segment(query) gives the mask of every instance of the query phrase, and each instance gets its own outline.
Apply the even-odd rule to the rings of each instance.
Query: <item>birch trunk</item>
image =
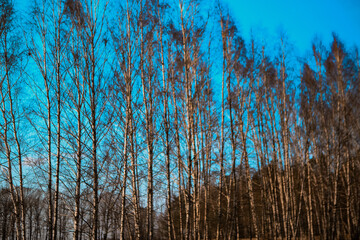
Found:
[[[23,235],[22,234],[23,232],[21,228],[21,209],[19,209],[19,197],[14,183],[12,165],[12,153],[10,144],[9,133],[10,129],[8,128],[12,121],[8,119],[9,111],[7,108],[10,100],[10,107],[12,108],[10,88],[9,83],[10,83],[9,78],[9,72],[7,46],[7,34],[5,31],[4,45],[5,51],[5,76],[1,80],[0,84],[1,100],[1,110],[3,118],[2,133],[1,131],[2,140],[5,146],[5,156],[7,161],[7,165],[6,178],[7,178],[10,190],[10,195],[12,203],[14,210],[14,214],[16,226],[16,239],[22,239]],[[4,82],[5,78],[8,86],[4,86]],[[12,114],[12,111],[9,112]]]

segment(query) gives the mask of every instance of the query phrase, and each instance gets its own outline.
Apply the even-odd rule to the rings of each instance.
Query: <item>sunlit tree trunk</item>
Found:
[[[15,225],[16,229],[14,232],[14,234],[16,230],[16,238],[21,240],[23,236],[21,226],[21,217],[22,215],[21,210],[19,207],[19,203],[20,198],[17,190],[14,183],[13,170],[11,142],[10,144],[11,124],[15,120],[10,118],[10,116],[13,116],[12,104],[12,100],[10,82],[10,72],[8,46],[7,32],[5,31],[2,36],[3,43],[2,47],[4,51],[4,63],[5,61],[3,72],[4,70],[4,76],[1,76],[0,86],[1,98],[1,111],[3,119],[1,135],[2,141],[5,146],[5,156],[7,161],[7,165],[6,178],[7,178],[10,190],[10,194],[14,212]],[[16,131],[16,128],[13,130]]]
[[[74,227],[73,240],[77,240],[81,238],[81,231],[80,227],[81,217],[81,181],[83,173],[82,168],[83,170],[82,162],[84,150],[84,139],[83,132],[84,128],[83,124],[84,118],[83,113],[84,109],[85,91],[84,84],[80,75],[80,70],[81,60],[78,54],[80,50],[78,46],[79,42],[79,38],[78,33],[74,29],[72,41],[73,42],[70,46],[72,50],[67,59],[72,60],[73,68],[69,68],[68,73],[72,80],[68,83],[67,94],[72,97],[70,98],[71,100],[69,104],[73,104],[75,112],[74,116],[76,123],[76,131],[71,135],[75,136],[76,141],[73,150],[75,153],[75,172],[74,170],[75,178],[75,192],[74,199],[75,203],[74,210]]]
[[[211,187],[210,178],[211,157],[212,135],[212,123],[211,118],[212,114],[211,109],[212,98],[211,93],[211,79],[209,75],[209,67],[206,73],[206,86],[204,89],[204,99],[205,103],[203,107],[204,111],[203,112],[203,141],[205,146],[203,146],[203,151],[205,156],[203,158],[204,164],[203,162],[204,189],[204,227],[204,231],[203,235],[205,240],[209,240],[209,211],[210,203],[209,205],[210,197],[210,185]],[[208,49],[208,63],[210,64],[211,60],[211,56],[210,52],[211,48],[211,40],[209,40]]]
[[[23,163],[22,152],[18,131],[19,127],[19,120],[16,115],[14,107],[14,102],[13,89],[11,89],[12,84],[10,80],[9,72],[7,71],[6,77],[8,90],[7,94],[9,98],[9,103],[11,119],[13,130],[13,137],[16,143],[16,149],[18,164],[19,170],[18,168],[19,174],[19,195],[17,192],[18,198],[18,207],[14,208],[16,214],[17,210],[19,215],[18,217],[21,222],[18,223],[18,227],[21,232],[19,239],[26,240],[26,232],[25,205],[24,190],[22,161]]]
[[[90,166],[90,176],[92,183],[92,190],[91,239],[96,240],[99,238],[99,173],[102,164],[99,165],[99,160],[100,146],[103,130],[102,128],[109,128],[104,121],[107,102],[107,96],[105,96],[106,85],[105,72],[107,66],[106,49],[106,41],[103,41],[104,35],[105,19],[107,8],[107,3],[102,3],[98,0],[97,1],[85,2],[81,7],[84,12],[83,21],[84,28],[81,37],[81,45],[82,49],[81,56],[84,62],[82,69],[82,73],[83,81],[87,90],[87,94],[85,98],[86,112],[85,117],[88,125],[87,132],[90,138],[89,154]]]
[[[221,90],[221,119],[219,145],[219,159],[220,171],[218,191],[218,207],[217,211],[218,211],[217,234],[216,239],[219,240],[223,238],[224,238],[222,231],[222,227],[221,224],[223,212],[221,206],[223,192],[224,172],[224,149],[225,141],[224,137],[225,119],[225,86],[226,64],[226,40],[227,39],[223,38],[223,47],[222,72],[222,78],[221,83],[222,81]],[[221,20],[221,24],[224,24],[222,18]]]
[[[168,239],[171,240],[176,238],[175,230],[173,226],[172,213],[171,190],[171,156],[170,152],[171,148],[170,143],[170,115],[168,103],[170,99],[169,96],[170,93],[169,88],[169,79],[166,79],[165,60],[165,49],[166,45],[164,44],[163,21],[162,15],[164,14],[164,11],[158,0],[156,8],[156,12],[159,19],[158,28],[158,32],[157,32],[159,40],[160,50],[161,75],[163,82],[162,81],[163,98],[163,118],[165,138],[165,153],[167,188],[167,223]],[[167,61],[170,61],[171,44],[168,44],[168,52],[169,52]]]
[[[184,73],[185,104],[186,106],[185,113],[186,111],[186,131],[187,137],[186,141],[187,145],[187,178],[186,201],[185,207],[186,213],[186,224],[185,228],[186,240],[190,240],[192,236],[192,232],[191,221],[193,204],[192,193],[192,176],[193,154],[192,156],[193,148],[193,104],[191,91],[192,89],[191,69],[191,60],[189,47],[190,43],[188,41],[190,34],[191,29],[188,29],[189,19],[186,19],[187,15],[185,15],[187,10],[194,6],[186,6],[183,1],[179,1],[180,15],[180,20],[182,39],[182,48],[181,50],[184,63],[183,69]]]
[[[57,239],[58,226],[59,204],[59,194],[60,172],[61,150],[62,152],[61,143],[61,125],[62,99],[62,84],[64,75],[61,71],[61,63],[63,60],[63,49],[67,43],[62,39],[63,21],[63,6],[60,1],[56,2],[55,0],[52,3],[52,10],[54,14],[53,24],[55,28],[54,31],[54,40],[53,61],[56,86],[55,88],[56,104],[56,163],[55,182],[54,205],[54,213],[52,238],[55,240]]]
[[[153,40],[152,36],[148,39],[144,39],[143,36],[144,27],[143,27],[142,23],[144,16],[141,16],[140,23],[140,29],[141,35],[140,39],[141,43],[141,47],[140,59],[142,59],[142,63],[140,65],[142,87],[143,103],[145,110],[146,134],[146,141],[148,153],[148,158],[147,162],[148,168],[148,175],[147,198],[147,218],[148,240],[152,240],[154,236],[154,218],[153,213],[154,209],[153,198],[153,171],[154,149],[154,136],[155,132],[154,125],[154,101],[153,96],[154,86],[153,72],[153,59],[152,44]],[[147,69],[144,69],[143,64],[147,62]],[[145,40],[147,45],[145,47]]]
[[[183,197],[184,195],[182,183],[183,181],[183,163],[181,155],[180,134],[179,112],[177,104],[177,100],[176,96],[175,87],[174,70],[175,69],[171,68],[171,79],[172,87],[171,85],[172,93],[172,103],[174,107],[173,112],[174,110],[174,120],[175,138],[176,152],[178,172],[179,197],[178,201],[179,209],[179,225],[180,239],[183,240],[185,235],[183,231],[184,231],[183,220]]]
[[[9,193],[13,208],[10,217],[14,217],[16,225],[16,235],[17,239],[26,239],[25,203],[24,194],[23,169],[23,154],[20,142],[19,128],[21,122],[19,116],[19,110],[17,100],[18,90],[23,70],[21,64],[21,56],[19,47],[21,43],[15,35],[17,28],[15,18],[16,17],[12,1],[2,1],[0,7],[1,18],[0,23],[1,28],[0,35],[0,50],[1,54],[0,61],[0,90],[1,94],[0,99],[0,109],[3,119],[0,132],[2,149],[5,152],[4,157],[7,162],[7,170],[4,165],[5,179],[8,181],[10,193]],[[12,170],[15,165],[15,161],[18,161],[18,169]],[[6,220],[7,216],[3,214],[5,225],[3,228],[7,227]],[[18,180],[14,177],[13,172],[18,172]],[[3,238],[5,239],[7,235],[5,231]],[[13,143],[16,146],[12,147]]]

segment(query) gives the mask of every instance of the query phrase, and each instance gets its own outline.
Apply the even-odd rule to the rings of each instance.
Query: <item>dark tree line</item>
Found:
[[[0,0],[0,239],[173,239],[181,240],[200,239],[238,239],[245,238],[268,239],[358,239],[360,235],[360,63],[357,49],[348,49],[335,34],[330,47],[314,40],[311,57],[300,61],[294,60],[285,34],[280,35],[277,50],[269,51],[267,44],[260,44],[255,37],[248,42],[243,39],[228,9],[219,1],[206,3],[196,0],[132,0],[107,2],[98,0],[37,0],[21,20],[12,0]]]

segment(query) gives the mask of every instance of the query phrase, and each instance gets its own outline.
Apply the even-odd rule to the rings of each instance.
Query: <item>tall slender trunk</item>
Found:
[[[92,123],[91,121],[92,139],[92,153],[91,151],[92,159],[92,163],[93,185],[93,213],[92,211],[93,218],[92,235],[92,239],[97,240],[98,236],[98,228],[99,224],[98,213],[99,209],[98,208],[99,203],[98,196],[98,168],[97,155],[98,141],[96,128],[97,128],[96,120],[96,116],[95,112],[96,112],[94,101],[94,99],[92,99],[91,115]],[[95,90],[93,87],[93,97],[95,94]]]
[[[126,195],[127,179],[128,165],[127,163],[128,159],[127,154],[128,156],[128,137],[130,117],[131,97],[132,96],[128,93],[127,99],[126,118],[125,122],[124,135],[123,140],[124,138],[123,149],[123,180],[121,188],[122,189],[121,194],[122,199],[121,202],[121,207],[120,226],[120,238],[121,240],[125,240],[125,228],[126,208]],[[131,89],[130,92],[131,94]]]
[[[56,100],[57,108],[56,113],[57,125],[56,138],[57,136],[56,143],[57,152],[56,155],[56,171],[55,176],[56,180],[55,184],[54,207],[54,218],[53,222],[54,226],[53,231],[53,239],[56,240],[57,238],[57,227],[59,206],[59,192],[60,172],[61,150],[61,112],[62,108],[61,107],[62,103],[61,94],[62,89],[61,88],[61,80],[62,82],[60,68],[62,58],[61,57],[61,51],[62,47],[61,38],[61,24],[62,20],[61,9],[61,2],[57,7],[55,2],[56,10],[54,7],[53,12],[58,11],[58,15],[54,22],[55,26],[55,34],[54,38],[55,42],[54,64],[56,83]]]
[[[143,61],[140,65],[140,70],[142,87],[143,99],[143,105],[145,106],[146,130],[146,139],[148,154],[148,158],[147,162],[148,168],[148,175],[147,198],[147,225],[148,235],[147,239],[152,240],[154,236],[153,231],[154,226],[153,207],[153,169],[154,147],[154,137],[153,106],[153,92],[152,65],[152,45],[146,46],[148,49],[147,56],[144,49],[144,41],[143,34],[144,28],[142,20],[143,16],[142,10],[142,6],[140,6],[141,17],[140,28],[140,59]],[[149,68],[146,77],[144,70],[143,64],[147,63]],[[145,81],[145,76],[148,80],[146,87]],[[148,44],[152,44],[151,40]]]
[[[136,138],[135,133],[136,133],[134,124],[133,123],[133,115],[131,111],[130,117],[131,116],[129,124],[130,132],[129,131],[130,145],[131,168],[132,176],[132,191],[134,208],[134,223],[135,239],[139,240],[141,238],[140,231],[140,226],[139,221],[140,223],[139,211],[140,207],[139,206],[139,199],[137,179],[138,179],[137,168],[138,162],[137,164],[136,149],[136,145],[135,147],[136,142],[135,140]]]
[[[10,85],[11,87],[11,83],[8,74],[7,76],[8,94],[9,98],[10,110],[13,127],[13,131],[14,137],[16,143],[17,151],[17,155],[19,170],[19,183],[20,193],[18,197],[19,205],[19,217],[21,221],[21,239],[25,240],[26,238],[26,231],[25,206],[24,191],[23,180],[22,159],[22,151],[18,135],[18,130],[17,132],[18,127],[16,123],[17,121],[14,111],[13,104],[13,99],[11,90]]]
[[[218,189],[219,187],[218,198],[218,215],[217,230],[217,234],[216,239],[219,240],[223,238],[222,232],[222,228],[221,224],[222,220],[222,214],[223,214],[221,206],[223,191],[223,186],[224,164],[224,146],[225,142],[224,137],[225,105],[225,85],[226,63],[226,54],[224,50],[223,53],[222,76],[221,97],[221,129],[219,142],[220,150],[219,148],[220,153],[220,157],[219,161],[220,169],[219,184]],[[223,48],[227,48],[226,47],[223,43]],[[221,19],[221,24],[223,24],[222,20]],[[223,42],[225,41],[223,38]]]
[[[167,188],[167,215],[168,213],[167,220],[167,224],[168,236],[169,240],[173,239],[174,237],[172,233],[172,227],[171,229],[172,223],[172,217],[171,196],[171,178],[170,173],[171,175],[170,162],[170,150],[169,135],[169,131],[168,112],[168,108],[167,103],[168,99],[167,97],[165,98],[164,96],[164,115],[165,135],[165,145],[166,151],[165,156],[166,154],[166,168]],[[168,90],[164,90],[166,91],[166,96]]]
[[[197,137],[195,125],[196,127],[198,124],[198,118],[196,117],[196,113],[194,113],[193,117],[194,121],[193,136],[194,141],[193,139],[194,165],[194,195],[193,216],[194,220],[193,225],[194,230],[193,233],[193,238],[194,240],[198,239],[200,233],[199,228],[200,220],[200,216],[199,212],[200,208],[200,194],[199,185],[200,187],[199,178],[199,158],[197,150],[198,148],[196,143],[200,140]]]
[[[205,95],[203,100],[207,103],[204,107],[203,120],[204,124],[203,129],[204,127],[204,134],[203,132],[204,138],[205,146],[203,146],[205,154],[203,167],[204,183],[205,184],[204,191],[204,231],[203,235],[205,240],[209,240],[209,219],[208,215],[209,211],[210,191],[210,170],[211,148],[212,144],[211,138],[212,134],[211,123],[211,95],[210,91],[211,87],[211,79],[209,76],[209,72],[207,72],[206,80],[207,82]],[[209,52],[208,61],[210,64],[211,58],[211,40],[209,40],[208,49]],[[211,35],[210,37],[209,39],[211,39]],[[209,69],[206,70],[209,71]]]
[[[170,173],[171,175],[170,162],[170,142],[169,138],[170,126],[170,119],[168,106],[169,96],[169,84],[165,76],[165,61],[164,54],[163,33],[163,29],[161,16],[160,11],[159,0],[157,3],[157,14],[160,19],[159,24],[159,33],[158,31],[159,37],[160,48],[161,70],[163,82],[163,93],[164,91],[163,100],[163,119],[165,131],[165,147],[166,167],[167,189],[167,223],[168,239],[170,240],[176,237],[176,235],[172,233],[176,231],[174,228],[172,232],[172,217],[171,196],[171,178]],[[170,61],[170,55],[169,58]]]
[[[91,50],[90,59],[90,82],[89,86],[90,100],[90,111],[91,117],[90,115],[91,138],[92,145],[91,150],[92,166],[93,194],[93,201],[92,218],[93,222],[92,229],[92,239],[97,240],[98,238],[99,218],[98,214],[99,210],[98,189],[98,162],[97,151],[98,147],[97,124],[97,116],[96,112],[97,108],[97,102],[96,104],[97,95],[95,83],[95,48],[93,40],[93,36],[90,45],[90,52]]]
[[[7,175],[10,191],[11,200],[13,205],[16,227],[16,239],[22,239],[21,220],[20,222],[21,216],[21,209],[18,208],[19,198],[16,188],[14,184],[12,169],[12,163],[11,148],[9,142],[9,122],[7,114],[8,114],[7,106],[6,97],[12,94],[10,92],[4,93],[3,85],[4,81],[0,81],[1,103],[1,110],[3,117],[3,122],[2,126],[3,130],[2,134],[2,140],[5,146],[5,154],[8,166]],[[9,72],[7,64],[5,64],[5,77],[9,84]],[[7,51],[5,51],[5,62],[8,62],[7,57]],[[6,44],[6,35],[5,38],[5,49],[7,49]],[[5,91],[9,91],[8,89]]]
[[[47,128],[47,138],[48,164],[48,216],[48,228],[49,240],[52,240],[53,222],[53,207],[52,186],[52,140],[51,119],[51,100],[48,80],[46,76],[45,75],[44,79],[46,91],[47,107],[47,118],[46,122]],[[45,66],[46,64],[46,60],[44,60]]]
[[[126,111],[125,130],[123,140],[124,138],[123,154],[124,158],[123,163],[123,171],[122,196],[121,212],[120,223],[120,239],[122,240],[126,239],[125,236],[125,230],[126,208],[126,193],[127,185],[128,165],[127,160],[128,162],[128,138],[130,127],[130,122],[133,116],[132,115],[132,47],[131,43],[130,20],[130,10],[129,1],[126,1],[126,33],[125,42],[127,42],[127,48],[126,55],[122,61],[127,61],[127,64],[124,75],[125,84],[126,106]]]
[[[232,164],[231,171],[231,176],[229,185],[230,189],[229,195],[230,199],[228,201],[227,221],[228,222],[226,223],[233,222],[232,226],[236,225],[235,215],[237,212],[237,205],[235,202],[237,199],[237,193],[236,189],[237,187],[236,166],[236,141],[234,121],[233,117],[232,100],[231,101],[229,97],[229,106],[230,124],[231,138],[230,136],[232,148],[231,157],[232,161],[231,166]],[[231,230],[227,238],[231,239],[236,236],[236,233],[234,237]],[[234,199],[233,209],[230,208],[230,204],[232,200],[233,197]],[[230,83],[228,83],[228,95],[230,95]],[[236,232],[236,227],[235,230]]]
[[[192,106],[193,104],[191,95],[192,85],[189,74],[190,74],[191,62],[190,54],[187,40],[189,32],[186,28],[184,8],[184,3],[180,1],[180,18],[181,22],[182,42],[182,52],[184,64],[184,71],[185,91],[186,113],[187,150],[187,190],[186,194],[187,196],[186,207],[186,240],[190,240],[192,235],[191,220],[191,211],[193,207],[192,198],[192,170],[193,132],[193,111]]]
[[[4,45],[5,59],[5,76],[2,80],[0,84],[1,94],[2,99],[0,104],[4,104],[2,109],[5,126],[4,127],[3,141],[5,144],[6,151],[6,156],[8,163],[8,176],[10,188],[10,194],[14,205],[14,209],[17,220],[17,238],[26,240],[26,233],[25,210],[24,193],[23,182],[22,159],[22,152],[18,135],[18,129],[17,120],[15,115],[13,95],[13,84],[10,78],[10,67],[12,67],[8,65],[9,60],[8,49],[8,36],[7,32],[5,32],[3,41]],[[7,113],[10,115],[13,128],[13,137],[16,143],[17,155],[19,170],[19,181],[20,195],[14,185],[12,176],[11,153],[11,148],[9,144],[8,133],[8,124]],[[6,79],[7,88],[3,87],[4,81]],[[6,108],[7,103],[11,109],[7,110]],[[3,90],[8,90],[4,96]],[[5,99],[7,95],[8,99],[8,102]]]
[[[230,122],[230,129],[231,135],[230,137],[231,141],[232,153],[231,157],[232,161],[232,171],[230,175],[230,182],[226,185],[228,189],[226,190],[227,194],[226,196],[227,200],[226,216],[225,221],[227,226],[230,221],[230,213],[232,193],[233,176],[235,156],[234,136],[234,132],[232,118],[232,114],[230,92],[230,77],[232,70],[232,61],[230,52],[231,50],[231,38],[229,28],[229,20],[230,16],[228,14],[226,20],[223,16],[220,9],[220,22],[221,28],[223,56],[222,83],[222,112],[221,135],[221,152],[220,154],[222,163],[223,161],[223,151],[224,145],[223,138],[224,140],[223,134],[224,116],[225,112],[224,105],[225,79],[226,77],[227,93],[227,97],[229,106]],[[231,236],[231,230],[223,227],[222,226],[224,234],[223,238],[227,238]],[[219,228],[221,220],[219,217],[218,224]],[[223,169],[222,165],[220,169]],[[219,196],[219,202],[221,199]],[[221,236],[219,234],[218,238]]]
[[[177,152],[178,177],[179,181],[179,224],[180,240],[184,240],[183,223],[183,209],[182,205],[183,203],[183,199],[182,178],[182,174],[183,164],[181,156],[180,135],[179,131],[180,131],[179,123],[178,118],[178,109],[176,100],[174,77],[174,72],[172,68],[172,77],[171,75],[172,81],[172,100],[174,108],[174,119],[175,137],[175,141]]]
[[[250,173],[250,167],[249,163],[247,145],[246,140],[247,142],[247,136],[249,125],[248,125],[246,130],[243,130],[243,123],[241,119],[240,121],[240,125],[243,150],[244,154],[245,166],[245,170],[246,180],[248,191],[249,199],[250,209],[252,224],[254,228],[255,238],[259,240],[259,234],[258,230],[257,217],[255,210],[254,197],[253,192],[252,179]],[[248,114],[248,120],[247,118],[248,124],[250,120]]]
[[[82,112],[84,100],[84,89],[82,89],[82,83],[80,83],[78,64],[75,64],[74,73],[74,82],[76,89],[76,99],[74,99],[76,110],[77,129],[76,136],[76,175],[75,198],[74,222],[74,229],[73,240],[77,240],[81,238],[80,224],[81,218],[80,220],[81,198],[81,187],[82,169],[83,147],[83,140],[82,142],[83,135],[82,133],[83,129]]]
[[[77,240],[79,239],[80,217],[80,210],[81,204],[80,200],[81,194],[81,190],[82,160],[82,131],[81,110],[80,100],[81,94],[79,89],[78,94],[79,100],[77,108],[77,136],[76,143],[77,141],[76,162],[76,177],[75,198],[75,204],[74,225],[74,231],[73,240]]]
[[[51,122],[51,102],[50,89],[49,82],[50,80],[47,74],[47,50],[45,41],[46,37],[46,31],[43,31],[42,35],[43,47],[43,77],[46,94],[46,98],[47,116],[46,121],[47,137],[48,171],[48,184],[47,188],[48,194],[48,220],[47,220],[49,240],[52,240],[53,222],[53,209],[52,186],[52,131],[51,127],[52,123]]]
[[[309,159],[309,154],[308,145],[308,141],[306,142],[305,153],[305,157],[307,176],[307,183],[308,191],[306,195],[307,197],[308,213],[307,211],[308,221],[308,237],[310,240],[314,239],[313,223],[312,208],[312,190],[311,185],[312,187],[311,176],[312,176],[311,169],[311,165]]]
[[[281,67],[280,71],[281,73],[280,77],[281,81],[281,102],[282,102],[280,111],[281,135],[284,161],[285,178],[283,182],[284,186],[284,193],[286,209],[286,228],[289,229],[289,235],[287,238],[295,237],[295,232],[293,224],[293,220],[295,216],[294,212],[296,208],[293,195],[293,187],[292,182],[293,182],[291,165],[290,161],[289,152],[289,132],[288,115],[289,111],[288,108],[286,88],[286,66],[285,57],[284,43],[282,38],[281,41],[282,46],[281,61]]]

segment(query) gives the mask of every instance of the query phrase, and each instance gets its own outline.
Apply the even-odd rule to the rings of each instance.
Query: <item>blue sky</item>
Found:
[[[311,50],[311,43],[315,36],[319,37],[327,47],[332,39],[332,32],[337,33],[340,38],[345,44],[348,49],[356,45],[360,48],[360,0],[297,0],[225,0],[229,5],[231,10],[239,24],[239,28],[245,39],[249,39],[251,30],[253,30],[255,37],[258,32],[265,36],[265,40],[268,36],[273,37],[277,36],[279,29],[283,29],[287,34],[290,40],[301,56]]]
[[[277,34],[280,29],[284,30],[287,34],[291,43],[293,43],[295,48],[301,56],[311,50],[311,43],[315,36],[323,40],[325,46],[329,46],[332,39],[332,32],[337,33],[340,38],[345,44],[348,49],[356,45],[360,48],[360,0],[222,0],[229,3],[231,11],[237,20],[239,29],[246,40],[250,39],[251,29],[257,38],[262,37],[267,40],[270,39],[277,41]],[[31,1],[27,0],[14,0],[14,2],[21,11],[28,10]]]

